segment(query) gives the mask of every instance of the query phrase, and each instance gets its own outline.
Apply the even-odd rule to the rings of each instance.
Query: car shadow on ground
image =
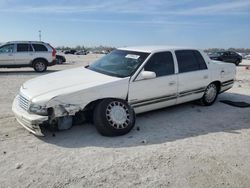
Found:
[[[236,66],[240,67],[250,67],[250,65],[244,64],[240,64]]]
[[[48,70],[45,72],[41,73],[35,72],[35,71],[31,69],[32,70],[10,70],[4,71],[0,70],[0,76],[13,75],[22,75],[26,76],[25,75],[29,76],[32,75],[30,76],[34,75],[37,76],[46,74],[56,72],[60,70]]]
[[[129,134],[118,137],[103,137],[97,132],[94,126],[90,124],[86,124],[75,126],[69,130],[65,131],[52,133],[53,132],[47,132],[45,137],[39,138],[45,142],[59,146],[68,148],[95,147],[115,148],[132,147],[144,145],[159,144],[197,136],[211,134],[211,133],[226,132],[232,134],[240,134],[238,130],[250,128],[250,108],[240,108],[229,106],[218,101],[223,100],[243,101],[250,102],[250,96],[231,93],[226,93],[221,95],[214,105],[207,107],[200,106],[194,103],[188,103],[176,106],[166,108],[138,115],[135,127]]]

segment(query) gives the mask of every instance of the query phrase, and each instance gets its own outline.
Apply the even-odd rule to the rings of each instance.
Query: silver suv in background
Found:
[[[4,44],[0,46],[0,68],[13,68],[28,67],[32,67],[37,72],[42,72],[46,71],[48,66],[52,66],[56,64],[56,51],[50,44],[42,42],[34,41],[17,41],[13,42],[9,42]]]

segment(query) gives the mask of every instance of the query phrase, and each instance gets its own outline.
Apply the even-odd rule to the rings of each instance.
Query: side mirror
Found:
[[[136,80],[144,80],[156,78],[156,73],[155,72],[147,71],[142,71],[139,75]]]

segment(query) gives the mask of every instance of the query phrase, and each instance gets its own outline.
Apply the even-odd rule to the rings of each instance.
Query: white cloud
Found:
[[[90,13],[94,12],[103,13],[129,14],[155,15],[206,15],[229,14],[250,14],[250,0],[243,0],[225,1],[221,3],[210,3],[206,6],[202,5],[202,1],[198,1],[190,0],[183,0],[178,2],[169,0],[154,0],[139,0],[135,1],[127,0],[121,0],[117,1],[113,0],[108,1],[92,0],[91,2],[78,4],[65,5],[56,5],[42,6],[28,5],[5,8],[0,8],[0,12],[8,12],[31,13],[44,13],[42,14],[51,13]],[[194,6],[190,7],[185,7],[186,3]],[[194,5],[198,4],[198,6]],[[1,0],[0,3],[1,6]]]
[[[243,1],[239,0],[237,1],[227,2],[216,4],[209,5],[207,6],[203,6],[195,8],[190,9],[183,11],[178,12],[178,14],[190,15],[195,14],[207,15],[214,14],[228,14],[241,13],[239,12],[246,13],[250,13],[250,2],[249,0]]]
[[[196,22],[182,21],[178,21],[160,20],[120,20],[102,19],[86,19],[70,18],[66,18],[64,19],[53,19],[54,21],[65,22],[73,22],[92,23],[104,23],[123,24],[138,24],[149,25],[153,26],[166,25],[164,26],[171,25],[194,26],[207,25],[211,23],[205,22]]]

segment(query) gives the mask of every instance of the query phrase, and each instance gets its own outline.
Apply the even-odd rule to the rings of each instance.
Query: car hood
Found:
[[[57,93],[61,90],[61,94],[69,93],[74,91],[73,87],[74,88],[80,88],[78,87],[79,85],[81,89],[89,88],[100,85],[105,84],[123,79],[106,75],[87,69],[83,67],[78,67],[80,68],[76,68],[49,74],[32,79],[24,83],[21,88],[21,92],[23,95],[31,100],[36,97],[50,93]]]

